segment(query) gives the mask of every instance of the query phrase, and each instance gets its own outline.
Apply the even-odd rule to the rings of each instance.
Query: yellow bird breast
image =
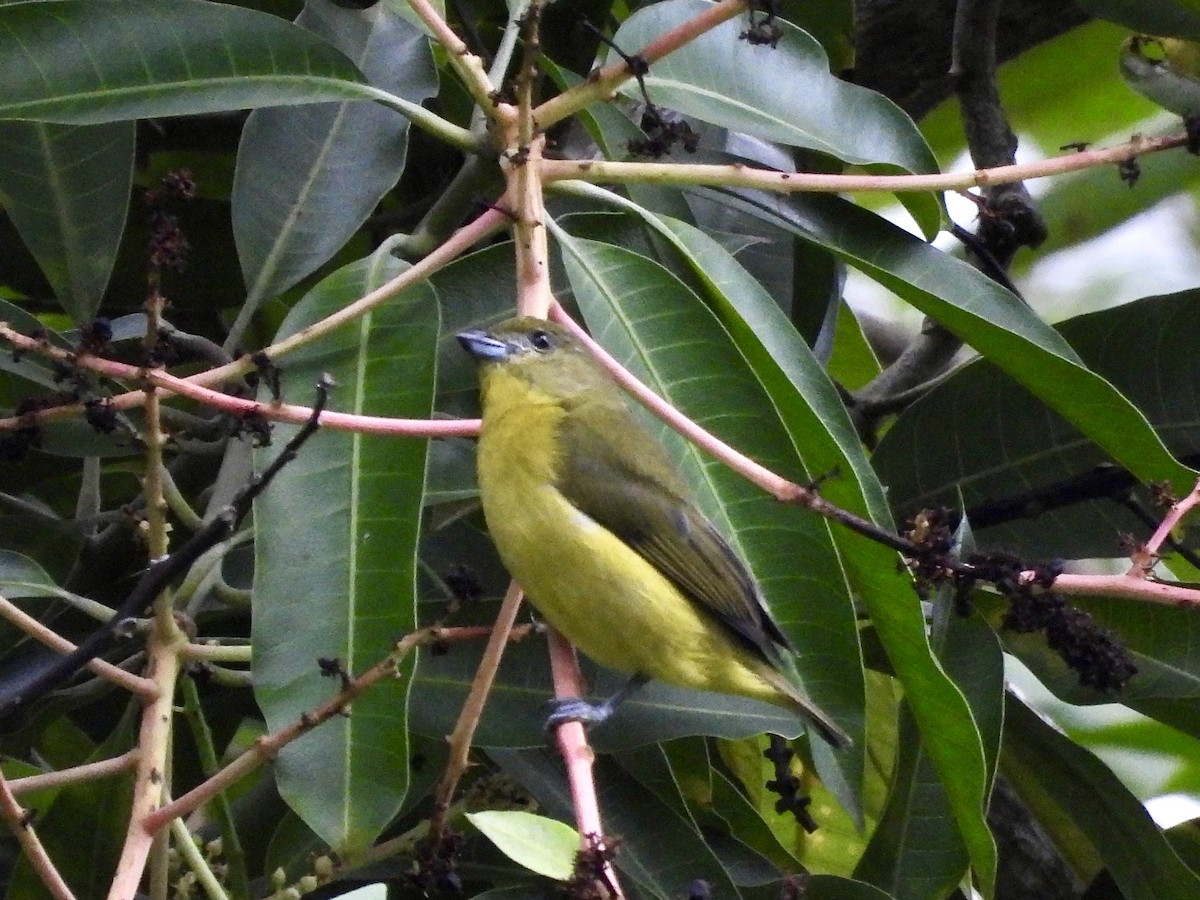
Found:
[[[594,661],[606,667],[683,686],[739,694],[786,705],[777,673],[733,638],[715,619],[704,614],[653,566],[611,532],[571,504],[555,486],[557,462],[562,451],[556,435],[564,412],[559,404],[526,402],[501,409],[490,408],[480,437],[478,469],[485,518],[501,559],[547,623]]]

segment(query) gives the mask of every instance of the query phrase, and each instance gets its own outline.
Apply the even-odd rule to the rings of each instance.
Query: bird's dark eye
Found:
[[[553,344],[551,336],[546,332],[539,329],[530,333],[530,345],[536,350],[540,352],[546,351],[552,348]]]

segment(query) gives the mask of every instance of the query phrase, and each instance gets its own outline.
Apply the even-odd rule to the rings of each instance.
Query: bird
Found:
[[[619,702],[648,680],[762,700],[794,711],[835,749],[850,745],[850,736],[785,674],[784,655],[796,651],[772,618],[754,576],[719,530],[704,516],[666,450],[635,416],[622,390],[584,346],[562,326],[536,318],[519,316],[485,330],[464,330],[455,337],[478,364],[482,415],[477,451],[478,484],[486,525],[502,562],[544,620],[593,662],[631,676],[626,685],[604,704],[591,704],[581,698],[561,700],[549,724],[574,719],[593,724],[608,718]]]

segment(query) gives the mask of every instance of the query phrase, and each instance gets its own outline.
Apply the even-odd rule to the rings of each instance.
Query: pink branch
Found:
[[[1173,505],[1145,546],[1145,553],[1152,557],[1159,555],[1162,546],[1169,538],[1174,529],[1200,502],[1200,481],[1189,495]],[[1148,573],[1146,568],[1137,564],[1126,574],[1136,577],[1143,577]]]
[[[14,779],[8,783],[14,795],[97,779],[127,771],[136,765],[139,751],[135,748],[119,756],[54,771]]]
[[[769,470],[733,448],[680,412],[633,375],[589,335],[557,303],[550,309],[550,318],[567,328],[597,359],[628,392],[655,415],[687,439],[778,499],[792,502],[803,488]]]
[[[819,193],[870,192],[964,191],[969,188],[1013,183],[1116,164],[1147,154],[1183,146],[1188,139],[1182,134],[1153,138],[1137,137],[1116,146],[1058,156],[1038,161],[964,172],[904,175],[832,174],[776,171],[737,164],[720,165],[712,164],[651,163],[595,160],[544,159],[538,164],[545,183],[566,180],[577,180],[594,183],[689,185],[751,188],[781,193],[815,192]]]
[[[566,767],[581,844],[581,852],[594,852],[603,845],[603,830],[593,771],[594,754],[587,741],[585,728],[581,722],[567,721],[556,728],[556,741]],[[550,659],[556,698],[582,698],[587,694],[573,646],[553,629],[548,629]],[[616,888],[619,897],[623,895],[610,862],[605,861],[604,869],[608,883]]]
[[[1118,597],[1181,607],[1200,608],[1200,590],[1166,582],[1161,582],[1130,575],[1116,575],[1094,576],[1064,573],[1058,576],[1050,587],[1053,591],[1075,596],[1097,596]],[[1021,580],[1027,583],[1036,579],[1036,572],[1022,573]]]
[[[199,385],[191,379],[179,378],[159,369],[144,369],[89,354],[75,354],[21,334],[4,325],[0,325],[0,336],[19,349],[35,352],[117,379],[130,380],[144,379],[159,388],[238,415],[258,415],[272,420],[303,424],[311,418],[312,410],[306,407],[288,404],[262,402],[233,396]],[[478,420],[447,420],[401,419],[360,415],[326,411],[321,414],[319,421],[322,427],[366,434],[382,434],[421,437],[471,436],[478,432]],[[23,424],[24,416],[0,420],[0,428]],[[131,400],[125,406],[135,406],[145,397],[142,392],[123,395]]]
[[[516,582],[511,582],[495,622],[490,631],[488,642],[453,731],[447,738],[450,751],[445,771],[435,794],[434,809],[430,825],[430,833],[438,841],[445,826],[445,818],[462,775],[469,765],[469,755],[475,733],[500,664],[504,650],[513,633],[515,620],[521,606],[522,592]]]
[[[489,208],[400,275],[341,310],[287,338],[263,349],[262,353],[275,360],[366,314],[408,287],[429,276],[483,239],[508,223],[506,214]],[[255,366],[249,355],[238,360],[182,379],[193,386],[212,386],[243,375],[254,370]],[[24,416],[0,419],[0,431],[17,429],[30,424],[82,414],[85,410],[80,403],[51,408]],[[118,411],[145,404],[145,392],[133,391],[111,399],[111,408]],[[0,322],[0,336],[20,335],[5,324]],[[36,352],[54,355],[45,345],[31,348]],[[139,378],[147,372],[138,368]]]

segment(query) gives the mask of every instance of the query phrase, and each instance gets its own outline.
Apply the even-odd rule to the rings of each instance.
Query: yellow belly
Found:
[[[665,577],[616,536],[574,507],[554,486],[557,447],[556,426],[563,413],[556,406],[517,406],[486,421],[479,445],[479,475],[485,518],[503,562],[545,620],[587,656],[603,666],[687,687],[744,695],[788,706],[794,701],[778,688],[779,676],[766,662],[751,653],[683,595]]]

